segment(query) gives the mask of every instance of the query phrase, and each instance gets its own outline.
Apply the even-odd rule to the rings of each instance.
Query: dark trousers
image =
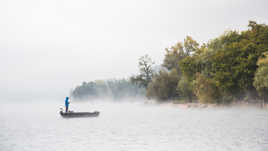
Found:
[[[68,112],[68,106],[66,106],[66,112]]]

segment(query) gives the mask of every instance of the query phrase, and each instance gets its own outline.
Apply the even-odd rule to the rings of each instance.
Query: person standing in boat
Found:
[[[68,112],[70,102],[69,101],[69,97],[66,97],[65,102],[65,108],[66,110],[64,111]]]

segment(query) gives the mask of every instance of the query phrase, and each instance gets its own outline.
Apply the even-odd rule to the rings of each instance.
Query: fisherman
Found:
[[[68,113],[68,110],[70,102],[68,101],[69,99],[69,97],[66,97],[65,102],[66,113],[67,111]]]

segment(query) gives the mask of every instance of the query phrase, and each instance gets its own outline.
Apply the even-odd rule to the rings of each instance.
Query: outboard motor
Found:
[[[60,108],[60,114],[63,114],[63,108]]]

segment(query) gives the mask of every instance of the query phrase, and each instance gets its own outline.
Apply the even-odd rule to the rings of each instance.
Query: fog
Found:
[[[0,5],[0,65],[2,73],[0,80],[0,100],[39,100],[43,98],[55,99],[59,99],[69,94],[70,89],[74,87],[83,81],[103,80],[114,78],[126,78],[138,72],[137,66],[138,58],[148,53],[157,64],[161,64],[164,56],[164,48],[168,47],[177,42],[183,40],[186,35],[190,35],[200,43],[205,42],[219,35],[225,30],[231,29],[238,30],[246,29],[249,20],[255,20],[260,23],[268,23],[267,6],[268,4],[266,0],[259,0],[255,1],[247,0],[223,0],[219,1],[209,0],[202,1],[186,0],[169,0],[165,1],[157,0],[142,0],[132,1],[116,0],[112,1],[106,0],[93,1],[81,0],[74,1],[66,0],[1,0]]]
[[[100,116],[97,118],[84,118],[64,119],[58,114],[59,108],[63,106],[63,101],[44,101],[27,102],[19,102],[21,103],[9,102],[0,106],[0,146],[2,150],[25,150],[29,151],[40,150],[60,150],[71,151],[75,149],[80,151],[93,150],[152,150],[156,151],[161,150],[176,150],[193,151],[197,150],[208,151],[235,151],[239,150],[248,151],[266,151],[268,148],[268,133],[267,128],[268,126],[267,111],[254,108],[208,108],[204,109],[192,108],[180,108],[176,106],[167,105],[145,104],[140,100],[132,101],[126,100],[123,102],[118,103],[108,100],[99,100],[84,102],[71,102],[70,109],[76,111],[100,111]]]

